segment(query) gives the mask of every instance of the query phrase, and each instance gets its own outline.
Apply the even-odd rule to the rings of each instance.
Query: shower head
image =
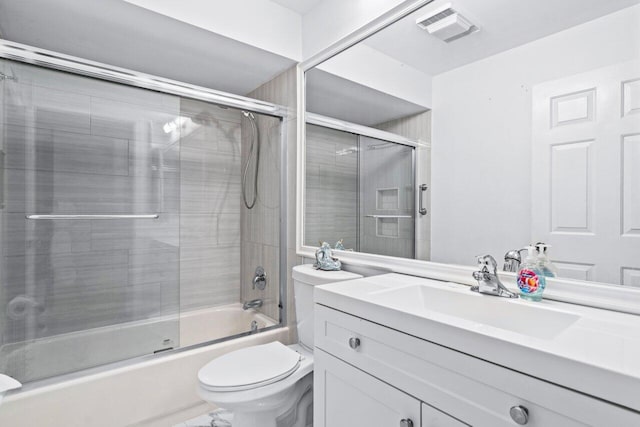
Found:
[[[210,125],[216,122],[217,122],[216,118],[208,112],[206,111],[202,111],[198,113],[191,117],[191,121],[196,124],[198,125],[205,126]]]
[[[246,117],[254,121],[255,117],[252,112],[242,111],[242,114]]]

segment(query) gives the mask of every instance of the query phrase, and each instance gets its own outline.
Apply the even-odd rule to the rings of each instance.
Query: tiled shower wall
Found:
[[[168,95],[25,65],[2,61],[2,71],[18,79],[2,81],[2,147],[4,158],[3,206],[0,210],[2,225],[1,308],[6,320],[0,334],[0,343],[14,342],[142,319],[240,301],[240,112]],[[25,220],[27,214],[160,214],[157,220]],[[197,116],[194,124],[180,132],[167,132],[164,126],[182,116]]]
[[[289,325],[294,319],[293,295],[291,281],[291,268],[298,263],[295,251],[295,242],[296,120],[296,69],[293,67],[251,92],[246,96],[284,106],[290,111],[281,125],[276,118],[258,117],[259,130],[261,137],[261,155],[258,182],[258,199],[254,208],[250,210],[241,205],[242,240],[241,255],[241,299],[245,301],[259,298],[264,300],[264,306],[259,310],[277,321],[279,317],[279,247],[281,243],[287,246],[287,252],[286,275],[288,301],[287,305]],[[288,219],[287,223],[281,223],[280,208],[280,175],[283,167],[280,157],[280,128],[284,133],[287,146],[287,173],[288,191],[286,208]],[[253,289],[252,282],[255,270],[259,264],[265,268],[268,278],[268,285],[264,291]],[[248,155],[250,130],[248,120],[244,119],[242,129],[243,163]],[[280,242],[279,232],[280,226],[288,228],[288,242]]]
[[[358,136],[350,133],[308,124],[306,128],[306,173],[305,226],[304,235],[306,244],[315,247],[325,241],[333,246],[341,238],[346,249],[355,248],[358,231]]]
[[[15,342],[177,312],[178,307],[178,196],[179,153],[176,146],[163,129],[163,124],[179,116],[179,98],[15,63],[2,61],[3,71],[16,78],[2,83],[2,149],[5,153],[2,219],[2,284],[4,324],[2,342]],[[158,220],[27,220],[24,216],[34,214],[159,214]]]
[[[193,118],[182,130],[180,165],[181,176],[180,187],[180,303],[182,311],[201,308],[208,308],[240,301],[240,261],[241,247],[240,230],[241,182],[241,112],[234,109],[226,109],[198,101],[183,99],[181,103],[182,116]]]
[[[416,230],[416,245],[415,258],[422,260],[431,260],[431,254],[431,140],[431,110],[426,112],[404,117],[374,126],[379,129],[394,133],[422,143],[425,145],[416,149],[416,181],[417,185],[426,184],[428,188],[423,194],[423,204],[427,211],[427,215],[420,215],[416,213],[416,218],[415,224]],[[418,205],[416,200],[416,212]]]

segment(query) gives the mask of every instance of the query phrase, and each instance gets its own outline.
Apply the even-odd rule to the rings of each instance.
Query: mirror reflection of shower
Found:
[[[258,194],[258,178],[260,154],[260,141],[258,128],[256,122],[255,116],[250,112],[243,111],[243,115],[248,118],[251,124],[251,136],[248,156],[243,168],[242,179],[242,194],[243,202],[247,209],[252,209],[255,205]],[[254,156],[255,158],[253,172],[253,189],[251,199],[249,203],[247,196],[247,177],[251,161]]]

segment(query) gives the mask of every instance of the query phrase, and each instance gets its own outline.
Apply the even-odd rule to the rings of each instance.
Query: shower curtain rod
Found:
[[[118,67],[47,50],[6,40],[0,38],[0,58],[3,58],[44,67],[124,84],[141,88],[153,90],[249,111],[283,118],[287,116],[287,109],[283,106],[190,84],[163,78]],[[19,76],[13,76],[15,80],[19,80]]]

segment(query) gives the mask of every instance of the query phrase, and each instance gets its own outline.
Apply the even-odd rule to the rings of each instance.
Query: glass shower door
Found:
[[[415,258],[415,207],[414,149],[411,147],[360,135],[359,161],[360,213],[361,218],[359,231],[360,251],[368,253],[406,258]]]
[[[180,116],[180,102],[178,97],[7,61],[0,61],[0,69],[6,77],[2,82],[1,119],[2,171],[0,289],[0,371],[25,383],[179,346],[179,138],[163,130]]]

